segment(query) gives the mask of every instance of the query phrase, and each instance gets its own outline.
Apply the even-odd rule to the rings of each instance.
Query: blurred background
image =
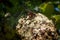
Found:
[[[50,19],[52,19],[57,29],[58,34],[60,35],[60,0],[0,0],[0,40],[19,40],[22,38],[20,36],[16,34],[16,32],[15,28],[17,23],[18,23],[18,19],[22,16],[24,16],[28,13],[27,12],[31,11],[34,12],[39,13],[39,12],[45,15]],[[60,38],[60,37],[57,39],[59,39],[60,40],[59,38]]]

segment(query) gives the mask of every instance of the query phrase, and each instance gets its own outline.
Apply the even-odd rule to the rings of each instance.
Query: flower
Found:
[[[56,34],[53,35],[57,35],[56,29],[52,21],[53,21],[48,19],[46,16],[40,13],[38,13],[33,15],[31,14],[33,16],[33,18],[29,17],[29,15],[26,16],[26,17],[23,17],[19,19],[17,26],[16,26],[16,29],[19,35],[23,36],[24,37],[25,37],[24,40],[47,40],[46,37],[47,36],[48,40],[49,40],[56,37],[57,38],[57,36],[54,36],[54,37],[50,36],[50,33],[53,34],[52,32],[56,32]],[[21,25],[19,26],[19,24],[22,24],[22,26]],[[20,28],[20,26],[22,27]],[[18,30],[18,28],[20,29]],[[27,17],[27,18],[26,18]],[[31,18],[31,19],[30,18]],[[48,34],[49,34],[49,35]],[[50,38],[51,37],[51,38]]]

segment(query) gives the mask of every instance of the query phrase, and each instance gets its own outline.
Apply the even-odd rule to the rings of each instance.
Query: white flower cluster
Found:
[[[19,35],[23,36],[24,38],[22,38],[22,40],[53,40],[54,38],[56,39],[57,37],[56,29],[53,23],[52,20],[49,20],[47,17],[40,13],[35,14],[35,16],[32,14],[32,17],[30,17],[30,15],[27,15],[27,17],[23,17],[18,20],[18,25],[16,26],[16,29]],[[56,35],[56,38],[55,38]],[[53,36],[54,36],[54,37]],[[52,38],[53,37],[53,38]]]

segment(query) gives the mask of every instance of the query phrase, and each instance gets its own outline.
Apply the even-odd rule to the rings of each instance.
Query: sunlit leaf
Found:
[[[51,17],[52,13],[53,15],[54,10],[54,6],[53,5],[48,3],[45,3],[41,5],[40,8],[42,10],[42,14],[43,12],[47,17]]]
[[[60,9],[60,5],[58,5],[59,10]]]
[[[52,17],[56,19],[56,21],[57,23],[60,19],[60,15],[55,15]]]

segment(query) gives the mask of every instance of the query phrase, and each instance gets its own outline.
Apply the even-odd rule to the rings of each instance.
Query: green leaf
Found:
[[[43,11],[41,12],[46,15],[46,16],[50,18],[54,11],[54,6],[50,3],[46,3],[42,4],[39,8]]]
[[[55,18],[56,22],[60,21],[60,15],[54,15],[53,18]]]
[[[57,29],[60,29],[60,15],[54,15],[53,17],[55,20],[56,25]]]
[[[60,5],[58,5],[58,8],[60,8]]]

